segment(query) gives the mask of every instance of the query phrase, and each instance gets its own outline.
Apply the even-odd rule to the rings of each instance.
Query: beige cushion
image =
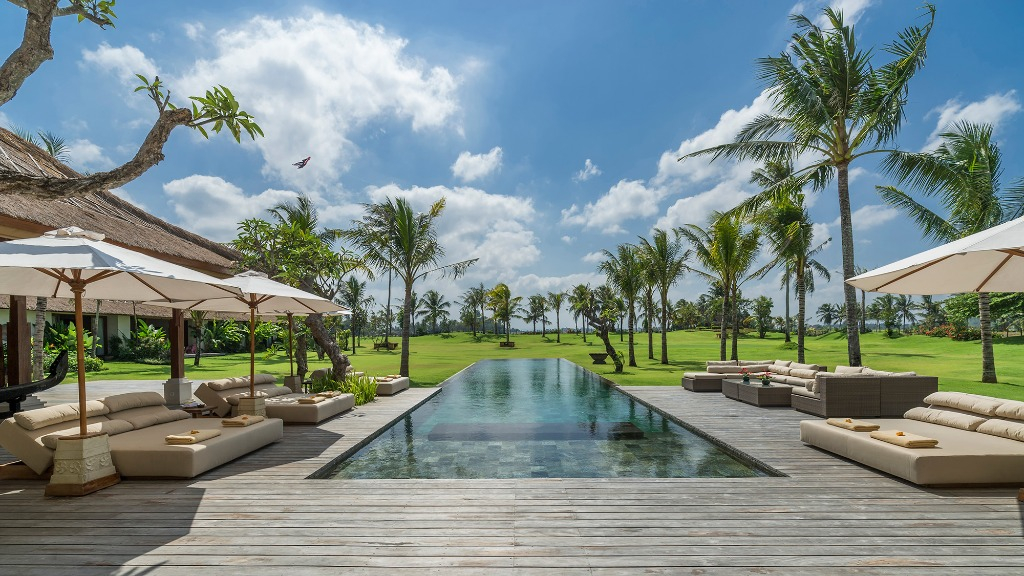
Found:
[[[133,425],[125,420],[107,420],[87,425],[87,433],[104,433],[111,436],[134,430]],[[78,426],[54,432],[53,432],[39,438],[39,440],[45,447],[56,450],[57,442],[60,437],[79,434],[80,430]]]
[[[909,372],[895,372],[891,374],[892,376],[899,377],[906,377],[917,376],[917,373],[912,371],[907,371]]]
[[[765,366],[769,365],[774,361],[770,360],[759,360],[755,361],[747,360],[740,360],[737,364],[741,366],[765,365]]]
[[[733,365],[712,365],[707,367],[707,371],[711,373],[726,374],[740,374],[741,367]]]
[[[276,382],[276,377],[270,374],[255,374],[255,385],[266,384],[272,384]]]
[[[977,432],[1007,438],[1018,441],[1024,442],[1024,422],[1020,422],[997,419],[989,419],[978,426]]]
[[[100,400],[91,400],[86,402],[86,414],[87,418],[109,414],[109,407]],[[78,412],[78,404],[72,404],[73,409]]]
[[[787,366],[781,366],[777,364],[770,365],[770,371],[775,374],[786,375],[791,375],[791,369]]]
[[[817,380],[811,380],[805,385],[805,389],[809,392],[813,392],[816,391],[817,387]]]
[[[76,406],[69,404],[61,404],[53,406],[16,413],[14,417],[15,422],[21,427],[26,430],[34,430],[68,421],[79,419],[79,413]]]
[[[789,375],[793,377],[805,379],[814,379],[818,371],[809,369],[799,369],[791,368]]]
[[[997,408],[1006,401],[1004,400],[983,396],[959,392],[935,392],[924,397],[924,403],[934,406],[941,406],[953,408],[984,415],[996,415]]]
[[[737,361],[733,360],[720,360],[718,361],[706,361],[706,366],[710,367],[711,366],[733,366],[737,365]]]
[[[805,387],[793,386],[791,390],[791,394],[812,398],[820,398],[820,394],[814,392]]]
[[[870,368],[864,367],[861,373],[872,376],[893,376],[893,372],[885,371],[874,370]]]
[[[249,383],[247,377],[236,377],[232,378],[227,378],[208,381],[204,384],[211,389],[219,391],[236,388],[248,387]]]
[[[908,419],[937,424],[969,431],[974,431],[987,419],[979,416],[930,408],[920,407],[916,407],[909,410],[904,414],[904,418]]]
[[[857,374],[862,373],[864,367],[853,367],[847,366],[837,365],[834,372],[838,374]]]
[[[773,363],[774,366],[789,367],[792,363],[792,361],[784,360],[775,360]]]
[[[1004,418],[1016,420],[1024,420],[1024,402],[1008,400],[1005,401],[995,410],[994,415]]]
[[[142,407],[155,406],[164,406],[165,400],[159,393],[151,391],[144,392],[134,392],[115,395],[100,399],[109,408],[110,412],[115,412]]]
[[[171,410],[164,406],[146,406],[120,411],[116,414],[116,418],[128,421],[136,430],[160,424],[190,418],[189,414],[180,410]]]
[[[813,364],[806,364],[795,362],[791,362],[789,366],[792,369],[817,370],[817,365]]]

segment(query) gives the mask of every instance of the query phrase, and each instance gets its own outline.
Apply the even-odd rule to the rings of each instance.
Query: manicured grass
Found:
[[[556,343],[553,335],[514,335],[515,348],[500,348],[497,343],[505,338],[491,335],[474,338],[466,333],[421,336],[411,339],[410,367],[414,386],[434,386],[477,360],[495,358],[535,358],[562,357],[581,365],[621,385],[656,385],[679,386],[682,371],[702,370],[706,360],[719,358],[718,335],[708,331],[681,331],[668,334],[669,365],[648,359],[646,334],[636,334],[637,367],[615,375],[612,364],[594,365],[588,353],[603,352],[603,344],[589,335],[585,344],[581,336],[562,334],[562,344]],[[906,336],[888,340],[881,332],[862,335],[863,364],[879,370],[909,371],[938,376],[940,389],[962,391],[1013,399],[1024,400],[1024,364],[1013,361],[1020,356],[1024,337],[998,338],[994,346],[1000,384],[981,384],[980,343],[919,336]],[[194,381],[248,374],[248,355],[236,355],[202,358],[200,368],[186,362],[186,375]],[[770,334],[763,340],[751,335],[740,338],[738,355],[743,359],[796,359],[795,350],[786,348],[781,334]],[[846,340],[840,333],[806,339],[806,361],[833,367],[838,364],[846,364]],[[368,338],[350,359],[355,367],[372,375],[398,373],[401,351],[374,351]],[[107,362],[107,370],[88,374],[90,380],[143,379],[167,379],[169,367]],[[288,375],[288,358],[279,355],[267,361],[257,354],[257,370],[281,377]],[[310,369],[328,366],[329,361],[318,362],[311,353]],[[660,359],[660,335],[654,334],[654,356]],[[625,352],[626,344],[615,335],[612,342],[620,352]]]

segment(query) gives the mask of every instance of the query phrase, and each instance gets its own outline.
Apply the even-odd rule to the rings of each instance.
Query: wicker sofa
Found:
[[[274,376],[267,374],[257,374],[254,387],[257,395],[265,398],[266,413],[269,418],[278,418],[287,423],[299,423],[314,424],[353,408],[355,403],[353,394],[343,394],[314,403],[302,403],[299,399],[308,398],[309,394],[295,393],[289,388],[276,385]],[[244,396],[249,396],[249,377],[244,377],[213,380],[204,383],[197,387],[194,395],[212,408],[215,414],[219,416],[237,415],[239,400]]]
[[[782,360],[727,360],[725,361],[707,361],[705,372],[684,372],[682,379],[682,385],[685,389],[696,392],[720,392],[722,380],[741,377],[744,370],[753,375],[770,371],[772,383],[803,387],[814,381],[817,372],[825,370],[825,366],[814,364],[804,364]]]
[[[925,397],[938,390],[937,377],[916,375],[913,371],[896,373],[876,370],[865,367],[837,366],[834,372],[819,372],[812,383],[805,387],[793,387],[790,406],[799,411],[824,417],[900,417],[909,409],[924,405]]]
[[[920,485],[967,485],[1024,484],[1024,402],[1014,401],[956,392],[937,392],[923,399],[930,406],[913,408],[905,413],[903,418],[865,420],[865,422],[878,425],[882,431],[900,431],[937,440],[939,444],[933,448],[907,448],[872,438],[869,432],[857,432],[828,424],[825,420],[807,420],[800,423],[801,441]]]
[[[282,420],[269,419],[244,427],[223,427],[219,419],[193,419],[187,412],[167,409],[161,395],[155,392],[132,392],[86,402],[88,431],[108,433],[112,461],[118,472],[125,477],[193,477],[283,438]],[[51,468],[58,437],[79,433],[79,410],[77,404],[62,404],[18,413],[0,423],[0,445],[39,475]],[[199,443],[186,445],[169,445],[164,441],[167,435],[187,434],[191,429],[218,429],[221,435]]]

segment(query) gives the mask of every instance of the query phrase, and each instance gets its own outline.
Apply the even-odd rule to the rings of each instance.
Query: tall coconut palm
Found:
[[[645,283],[644,277],[645,265],[637,247],[631,244],[619,244],[615,253],[603,249],[604,260],[598,265],[598,270],[605,273],[609,284],[617,290],[623,301],[627,323],[626,332],[628,332],[628,366],[637,367],[635,356],[634,345],[634,331],[636,319],[635,302]]]
[[[583,341],[586,342],[586,338],[588,317],[582,312],[590,306],[593,295],[589,285],[583,284],[579,284],[574,287],[568,296],[569,300],[570,308],[574,315],[574,319],[582,316],[583,322],[583,332],[582,330]]]
[[[903,332],[907,332],[907,322],[910,322],[912,328],[917,318],[916,312],[917,305],[914,301],[912,296],[908,295],[898,295],[895,300],[895,304],[898,316],[902,322],[902,328]]]
[[[829,6],[824,12],[828,24],[821,28],[803,14],[791,17],[797,28],[791,39],[788,52],[757,60],[758,76],[769,85],[769,93],[774,105],[774,113],[760,116],[740,130],[734,142],[698,151],[683,157],[710,155],[713,160],[721,157],[767,161],[783,155],[789,157],[810,156],[810,162],[795,174],[809,176],[815,190],[822,191],[833,178],[837,180],[844,280],[854,276],[855,264],[849,185],[849,166],[864,155],[892,152],[883,148],[894,140],[903,121],[909,82],[925,62],[927,41],[934,23],[935,7],[926,3],[927,24],[909,27],[883,49],[894,58],[878,68],[872,64],[873,51],[859,49],[854,26],[845,23],[841,12]],[[844,283],[844,293],[848,317],[848,361],[851,366],[861,366],[860,342],[856,317],[856,293],[854,287]]]
[[[340,303],[349,308],[351,312],[351,322],[353,341],[353,353],[355,353],[363,329],[367,322],[367,313],[375,301],[372,296],[367,295],[366,290],[367,282],[361,281],[354,276],[349,276],[340,294]]]
[[[510,320],[521,308],[522,297],[513,297],[509,288],[505,283],[500,283],[488,292],[489,305],[494,311],[495,322],[499,321],[503,321],[505,326],[506,342],[510,341]]]
[[[690,250],[684,250],[682,242],[682,233],[677,229],[672,231],[671,239],[668,232],[659,228],[654,228],[651,240],[641,237],[640,249],[641,253],[639,258],[648,272],[647,281],[654,285],[660,298],[661,350],[660,364],[668,364],[667,334],[671,304],[668,294],[670,288],[674,285],[687,269],[687,262],[691,254]]]
[[[484,312],[486,303],[486,290],[481,282],[479,288],[475,287],[466,290],[462,295],[462,304],[471,314],[464,315],[467,319],[471,319],[470,325],[475,339],[477,336],[477,311],[480,312],[479,318],[481,322],[481,330],[483,327]]]
[[[419,303],[416,315],[431,323],[431,333],[438,333],[438,322],[446,319],[450,314],[447,309],[451,307],[451,302],[447,301],[445,297],[436,290],[428,290]]]
[[[647,335],[648,351],[648,358],[654,360],[653,335],[654,322],[658,312],[654,296],[655,285],[651,281],[650,274],[645,274],[640,301],[640,305],[644,322],[644,329]]]
[[[460,277],[477,259],[472,259],[444,265],[437,265],[445,253],[437,238],[435,222],[441,215],[445,206],[444,197],[433,203],[426,213],[416,213],[405,198],[387,199],[382,203],[364,205],[365,213],[362,221],[357,221],[354,228],[345,232],[344,236],[354,243],[363,254],[366,262],[377,269],[390,271],[403,281],[405,293],[403,311],[401,358],[399,373],[403,376],[409,376],[409,342],[412,308],[412,294],[414,283],[431,273],[436,272],[444,276]]]
[[[883,200],[910,216],[920,227],[925,237],[942,242],[947,242],[976,233],[1018,216],[1024,211],[1024,178],[1004,192],[999,189],[1002,170],[1001,152],[992,138],[992,126],[961,121],[954,125],[950,131],[941,134],[941,143],[936,150],[928,152],[891,154],[883,164],[883,170],[896,180],[898,186],[910,186],[926,198],[937,200],[948,214],[944,217],[895,186],[881,186],[877,189]],[[995,383],[997,378],[993,351],[989,293],[979,293],[978,303],[982,337],[982,382]]]
[[[560,312],[563,306],[566,296],[564,292],[558,291],[560,292],[548,292],[547,297],[548,303],[551,309],[555,312],[556,318],[556,342],[560,344],[560,336],[561,332],[560,323]]]
[[[689,268],[720,288],[723,294],[720,339],[720,360],[726,360],[728,325],[733,325],[732,359],[738,359],[737,328],[738,322],[736,318],[739,287],[743,282],[761,272],[750,274],[750,269],[758,255],[759,247],[759,232],[755,229],[746,230],[738,216],[715,213],[706,229],[690,223],[678,230],[690,241],[696,260],[704,269]]]

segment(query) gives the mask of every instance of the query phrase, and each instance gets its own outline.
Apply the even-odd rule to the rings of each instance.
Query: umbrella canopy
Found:
[[[329,300],[268,278],[265,274],[253,271],[246,271],[223,281],[241,290],[241,295],[202,299],[194,301],[169,301],[165,299],[148,302],[150,304],[200,311],[233,312],[250,312],[250,395],[254,395],[255,363],[255,316],[288,316],[291,331],[291,314],[344,313],[348,309]]]
[[[37,238],[0,242],[0,293],[11,295],[74,298],[78,356],[80,434],[86,435],[85,385],[82,306],[82,298],[142,301],[160,298],[168,301],[225,296],[239,293],[238,289],[211,276],[121,247],[103,241],[103,235],[71,227],[48,232]]]
[[[906,294],[950,294],[970,292],[1024,292],[1024,218],[1019,218],[848,279],[847,283],[866,291]]]

